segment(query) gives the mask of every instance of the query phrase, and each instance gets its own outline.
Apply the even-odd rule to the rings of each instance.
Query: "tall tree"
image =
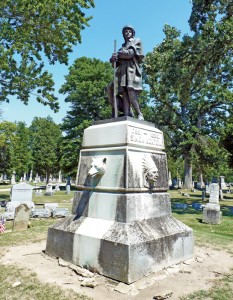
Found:
[[[54,83],[51,75],[44,68],[44,55],[52,65],[56,62],[68,64],[68,55],[72,50],[72,46],[82,41],[80,32],[87,26],[90,18],[85,16],[84,10],[94,6],[94,0],[27,0],[5,0],[0,2],[0,96],[0,101],[9,101],[10,95],[15,95],[27,105],[31,93],[35,94],[38,102],[48,105],[56,112],[59,107],[57,99],[54,94]]]
[[[30,139],[30,134],[29,130],[24,122],[19,122],[16,124],[15,137],[15,141],[13,149],[13,155],[11,161],[11,165],[14,170],[19,177],[23,177],[24,173],[28,173],[30,168],[32,164],[31,158]]]
[[[156,47],[153,51],[146,56],[145,69],[147,76],[147,83],[149,84],[154,103],[154,115],[151,116],[152,120],[168,134],[172,143],[172,147],[178,157],[183,156],[185,162],[184,175],[186,189],[192,187],[192,163],[200,148],[206,147],[206,142],[210,139],[219,140],[220,129],[225,125],[226,118],[229,111],[232,107],[233,100],[232,87],[232,77],[233,73],[232,62],[232,52],[228,49],[214,61],[214,59],[209,51],[211,46],[215,41],[215,35],[213,30],[211,36],[201,32],[191,37],[185,36],[181,39],[179,31],[172,27],[166,25],[164,29],[165,38],[161,44]],[[210,24],[217,26],[217,20]],[[232,35],[227,37],[231,39]]]
[[[51,174],[57,174],[60,168],[59,161],[59,155],[60,151],[59,151],[61,136],[61,131],[59,126],[53,121],[51,117],[44,118],[40,118],[36,117],[32,122],[30,129],[32,133],[32,142],[31,146],[32,148],[32,152],[33,168],[34,172],[47,177],[47,183]]]
[[[66,81],[60,89],[60,93],[67,94],[65,101],[70,104],[70,109],[63,121],[62,128],[66,133],[66,136],[64,137],[62,146],[64,149],[61,162],[63,170],[72,172],[76,171],[77,167],[79,151],[81,147],[83,132],[85,128],[86,128],[95,120],[105,119],[111,116],[111,110],[105,95],[105,86],[112,80],[113,76],[112,66],[107,62],[103,62],[98,59],[91,59],[86,57],[82,57],[75,60],[74,64],[69,69],[69,73],[66,77]]]
[[[14,150],[14,146],[15,146],[17,142],[16,131],[17,127],[15,123],[10,122],[6,121],[2,121],[4,122],[0,122],[0,172],[6,174],[10,176],[14,170],[14,166],[12,162],[13,160]]]

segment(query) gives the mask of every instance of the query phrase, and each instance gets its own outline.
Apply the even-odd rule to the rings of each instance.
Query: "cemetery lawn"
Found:
[[[202,224],[202,210],[195,209],[193,203],[205,204],[208,203],[208,198],[203,202],[201,192],[197,192],[193,193],[184,191],[170,191],[173,216],[192,228],[194,232],[195,245],[201,247],[208,247],[220,252],[222,250],[226,251],[233,256],[233,194],[225,194],[225,200],[220,202],[221,209],[223,213],[221,225]],[[54,286],[49,284],[41,283],[34,273],[29,273],[26,266],[22,268],[12,265],[4,265],[0,263],[0,294],[2,299],[44,299],[58,300],[62,299],[66,300],[81,299],[90,299],[73,291],[61,289],[59,286]],[[45,219],[30,219],[30,227],[25,231],[11,232],[12,221],[6,221],[6,232],[0,235],[0,249],[2,256],[13,246],[25,245],[46,240],[48,228],[59,220],[51,218]],[[229,270],[228,274],[222,273],[220,269],[213,282],[210,283],[208,290],[201,290],[187,296],[176,298],[182,300],[188,299],[199,300],[213,299],[211,300],[226,300],[233,299],[233,269]],[[39,208],[43,203],[54,202],[58,203],[60,207],[67,207],[71,211],[72,199],[74,195],[74,190],[68,195],[63,191],[55,192],[53,196],[37,196],[33,195],[33,200]],[[0,200],[10,201],[10,196],[9,192],[0,190]],[[12,287],[12,284],[18,281],[22,283],[16,287]],[[181,203],[186,205],[182,208],[176,205]],[[184,197],[184,193],[189,194]],[[184,289],[181,285],[180,290]],[[107,298],[102,299],[107,300]]]
[[[55,218],[41,219],[35,218],[31,218],[28,230],[24,231],[12,231],[13,221],[5,221],[6,232],[0,235],[0,246],[12,246],[34,242],[38,242],[47,238],[48,227],[52,225],[59,220]],[[68,208],[70,212],[72,207],[72,202],[74,194],[74,190],[72,190],[70,194],[66,194],[65,189],[60,191],[56,192],[51,196],[35,196],[33,192],[33,198],[32,200],[35,204],[35,208],[43,208],[44,203],[58,203],[59,208]],[[5,201],[10,201],[10,192],[0,190],[0,201],[4,200]],[[0,208],[0,213],[4,211],[4,208]]]
[[[176,191],[170,191],[172,207],[173,216],[187,225],[193,229],[194,233],[195,240],[195,244],[199,246],[208,246],[215,249],[226,249],[233,254],[233,194],[226,194],[226,200],[220,201],[221,210],[223,213],[222,220],[221,224],[217,225],[208,224],[202,223],[202,209],[198,210],[193,208],[192,204],[197,203],[204,204],[208,203],[208,198],[204,201],[202,201],[201,192],[188,193],[190,197],[182,196],[180,192]],[[189,205],[186,208],[182,209],[176,207],[176,203],[184,203]]]
[[[228,300],[233,299],[233,270],[231,270],[231,273],[227,274],[223,274],[223,278],[215,280],[213,287],[206,291],[202,290],[191,294],[184,297],[180,297],[180,300],[207,300]]]
[[[57,286],[46,284],[41,284],[37,278],[36,274],[34,273],[27,274],[24,269],[18,268],[14,266],[10,265],[0,265],[0,291],[1,299],[15,299],[32,300],[32,299],[39,300],[46,300],[44,299],[53,300],[53,299],[60,300],[90,300],[90,298],[83,295],[78,294],[71,290],[64,291]],[[11,285],[17,285],[18,281],[19,285],[15,287]]]

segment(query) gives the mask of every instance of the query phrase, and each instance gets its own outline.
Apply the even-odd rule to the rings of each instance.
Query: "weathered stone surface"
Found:
[[[58,261],[59,266],[65,267],[69,267],[70,265],[70,263],[66,261],[61,258],[59,258]]]
[[[9,201],[8,203],[7,201],[6,207],[6,211],[9,212],[15,212],[15,209],[21,204],[23,204],[20,201]],[[24,204],[25,204],[31,209],[33,209],[35,206],[34,202],[29,202],[29,201],[25,203]]]
[[[149,219],[157,217],[164,216],[171,213],[171,205],[169,195],[168,193],[156,193],[152,194],[144,193],[131,193],[127,194],[107,193],[101,193],[86,191],[78,191],[74,193],[74,198],[72,210],[72,214],[77,215],[77,217],[83,216],[87,216],[95,218],[120,222],[126,222],[139,221],[145,219]]]
[[[49,210],[56,209],[58,208],[58,203],[44,203],[44,208],[47,209],[51,209]]]
[[[94,288],[99,284],[92,278],[85,278],[80,285],[84,287]]]
[[[171,216],[167,216],[158,218],[129,223],[106,221],[93,218],[85,218],[80,222],[74,221],[70,218],[54,228],[50,227],[47,240],[46,253],[50,255],[62,257],[64,259],[87,268],[95,269],[102,274],[126,283],[131,283],[152,272],[157,271],[165,267],[187,259],[191,257],[193,249],[192,230]],[[71,227],[73,232],[70,232]],[[63,240],[63,245],[60,244]]]
[[[5,220],[13,220],[15,215],[15,211],[7,211],[3,213],[2,216],[3,216]]]
[[[158,300],[163,300],[167,299],[171,297],[173,293],[173,291],[169,290],[165,291],[163,291],[157,294],[153,297],[153,299]]]
[[[61,218],[65,217],[69,215],[69,209],[67,208],[55,208],[53,209],[52,210],[52,217],[55,218]]]
[[[69,268],[73,270],[79,275],[83,277],[91,278],[94,277],[94,273],[90,272],[89,270],[85,269],[73,264],[71,264],[70,263]]]
[[[164,145],[163,132],[156,128],[155,128],[154,124],[147,122],[143,122],[138,123],[135,119],[129,117],[117,120],[120,122],[113,122],[102,124],[93,125],[86,129],[83,139],[83,149],[88,148],[96,148],[101,147],[105,144],[105,147],[113,147],[125,145],[139,147],[147,149],[158,149],[160,150],[164,149]]]
[[[30,208],[25,204],[20,204],[15,210],[15,215],[13,225],[13,231],[16,231],[25,230],[28,228],[30,213]]]
[[[193,236],[192,229],[172,217],[170,198],[167,192],[168,186],[168,177],[166,155],[163,151],[164,146],[162,133],[146,122],[135,122],[128,118],[109,124],[105,122],[91,127],[84,131],[83,148],[80,153],[78,172],[78,190],[75,194],[72,211],[72,215],[65,218],[49,228],[46,247],[46,254],[62,258],[74,264],[128,284],[134,282],[151,273],[185,260],[191,258],[193,254]]]
[[[103,191],[108,191],[137,192],[149,192],[148,184],[146,181],[143,169],[143,165],[145,157],[151,157],[158,169],[158,178],[152,190],[155,191],[168,191],[168,174],[166,160],[166,154],[155,150],[153,152],[139,151],[141,148],[121,147],[118,149],[113,148],[108,150],[90,150],[92,149],[81,150],[80,155],[80,163],[78,179],[78,186],[82,189],[87,189]],[[92,158],[94,157],[99,160],[106,158],[106,170],[104,176],[95,176],[93,177],[87,175],[92,166]],[[95,168],[101,168],[101,165]]]
[[[114,290],[122,294],[127,294],[133,296],[138,294],[139,293],[135,287],[134,284],[128,285],[129,284],[119,283],[115,288]]]
[[[203,210],[203,216],[202,221],[203,223],[216,224],[221,224],[222,211],[221,213],[220,208],[220,206],[218,205],[211,205],[210,203],[208,204],[207,204]]]
[[[32,202],[32,195],[33,187],[30,185],[23,182],[22,183],[16,184],[12,187],[11,192],[11,200],[12,202],[16,201],[20,203],[23,203]]]
[[[33,209],[31,213],[31,216],[34,218],[47,218],[51,217],[51,211],[48,209]]]

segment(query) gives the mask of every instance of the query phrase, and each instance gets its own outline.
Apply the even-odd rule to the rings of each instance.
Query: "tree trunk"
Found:
[[[193,187],[192,180],[192,166],[191,159],[189,154],[186,154],[184,157],[184,189],[189,189],[190,191]]]

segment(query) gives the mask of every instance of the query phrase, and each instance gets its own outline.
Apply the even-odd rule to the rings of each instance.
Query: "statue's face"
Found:
[[[158,177],[158,169],[156,168],[154,168],[150,170],[149,171],[146,175],[148,181],[151,182],[156,182]]]
[[[124,35],[123,33],[125,40],[128,40],[133,37],[133,31],[131,29],[127,28],[124,30]]]

